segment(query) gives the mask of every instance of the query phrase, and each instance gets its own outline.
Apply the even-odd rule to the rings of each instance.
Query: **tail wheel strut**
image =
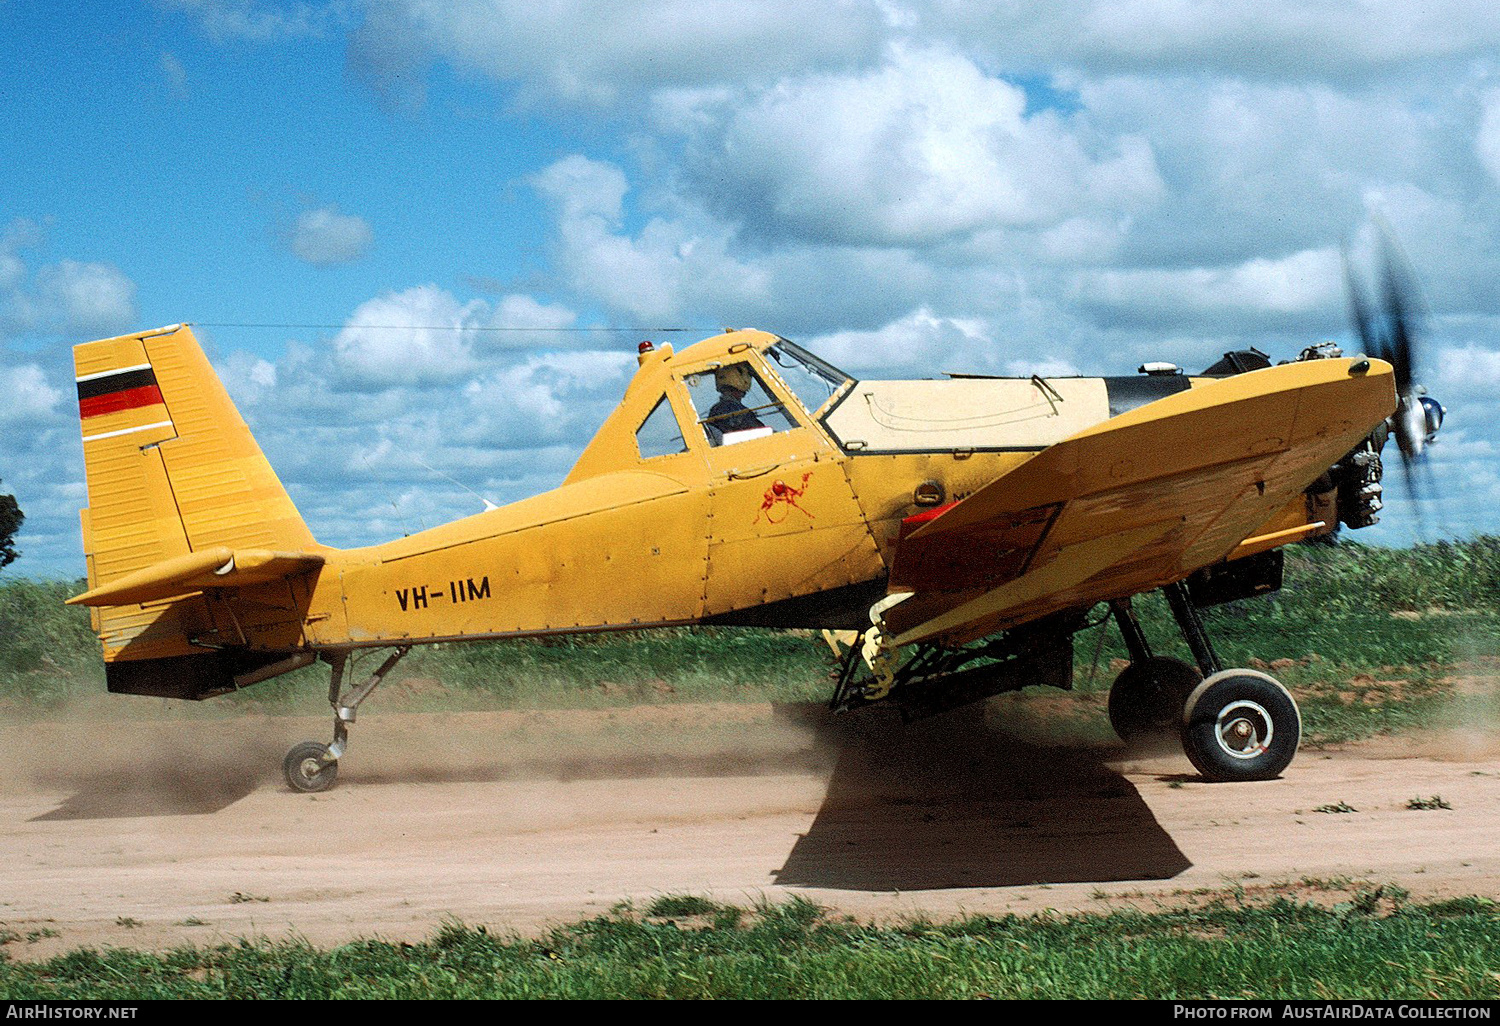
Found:
[[[311,741],[301,742],[291,748],[283,762],[284,777],[291,790],[307,793],[324,791],[332,787],[337,778],[339,760],[348,748],[348,725],[355,722],[359,705],[374,692],[385,676],[410,650],[410,646],[399,646],[369,678],[346,694],[342,692],[342,683],[348,657],[348,652],[336,652],[329,657],[332,668],[328,700],[334,711],[333,742],[327,745]]]

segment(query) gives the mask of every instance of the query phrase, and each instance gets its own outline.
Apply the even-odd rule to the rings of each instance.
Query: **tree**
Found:
[[[24,514],[20,509],[13,495],[0,495],[0,569],[15,560],[21,554],[14,548],[14,537],[24,520]]]

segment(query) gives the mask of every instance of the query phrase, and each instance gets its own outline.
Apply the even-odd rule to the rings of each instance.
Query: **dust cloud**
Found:
[[[830,769],[834,758],[828,738],[817,735],[803,710],[784,711],[770,706],[725,704],[584,710],[418,713],[368,711],[350,730],[350,746],[341,765],[341,784],[441,783],[736,776]],[[67,793],[64,802],[42,819],[98,818],[211,813],[263,788],[284,788],[280,765],[287,750],[298,741],[331,739],[331,717],[207,716],[168,710],[169,719],[102,719],[91,703],[43,721],[0,723],[0,790]]]

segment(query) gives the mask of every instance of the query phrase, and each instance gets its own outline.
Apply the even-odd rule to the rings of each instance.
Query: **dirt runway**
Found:
[[[159,948],[251,937],[301,936],[323,946],[359,937],[428,938],[446,917],[522,934],[670,892],[745,904],[797,895],[863,919],[1175,904],[1204,889],[1262,889],[1289,882],[1311,893],[1347,880],[1397,884],[1419,897],[1500,894],[1500,747],[1493,738],[1446,735],[1300,754],[1282,780],[1234,785],[1203,783],[1180,754],[1133,757],[1119,748],[1022,731],[977,717],[940,718],[913,728],[825,721],[813,711],[723,705],[571,712],[372,715],[356,727],[338,788],[319,796],[293,794],[280,782],[280,757],[293,742],[326,734],[324,719],[184,719],[35,723],[0,727],[0,931],[13,958],[40,958],[82,945]],[[1451,809],[1409,810],[1408,800],[1435,794]]]

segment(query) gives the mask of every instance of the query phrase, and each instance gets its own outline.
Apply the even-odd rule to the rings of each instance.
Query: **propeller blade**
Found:
[[[1394,366],[1398,393],[1405,396],[1410,393],[1414,379],[1413,339],[1415,298],[1411,284],[1411,277],[1406,271],[1405,262],[1386,229],[1381,227],[1381,275],[1384,309],[1389,331],[1389,344],[1388,355],[1382,355]]]
[[[1406,496],[1414,523],[1418,540],[1425,543],[1427,537],[1422,506],[1422,487],[1416,460],[1404,457],[1401,462]]]
[[[1375,287],[1368,291],[1353,270],[1348,245],[1342,247],[1345,278],[1353,327],[1365,352],[1393,365],[1398,405],[1388,422],[1401,458],[1403,480],[1419,539],[1426,539],[1422,499],[1436,494],[1431,468],[1422,465],[1427,444],[1434,439],[1442,422],[1442,406],[1425,396],[1425,390],[1417,382],[1418,348],[1423,306],[1413,273],[1388,224],[1378,216],[1373,219],[1377,237]]]
[[[1373,323],[1364,291],[1354,274],[1347,245],[1342,245],[1341,249],[1346,287],[1352,319],[1361,344],[1362,351],[1369,355],[1379,357],[1379,344],[1375,336]]]

